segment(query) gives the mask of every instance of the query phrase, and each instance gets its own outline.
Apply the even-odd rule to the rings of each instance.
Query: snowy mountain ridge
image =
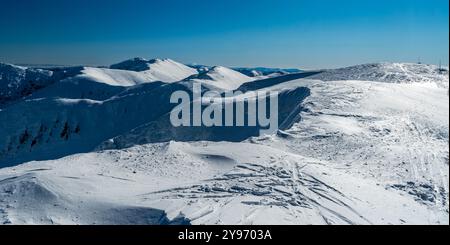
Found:
[[[0,108],[0,223],[11,224],[448,224],[449,201],[448,196],[448,137],[449,121],[448,72],[431,65],[387,63],[362,65],[332,70],[250,77],[226,67],[214,67],[198,71],[171,60],[134,58],[108,68],[88,67],[63,67],[46,70],[0,64],[0,97],[9,101]],[[278,91],[280,131],[272,135],[259,135],[257,127],[173,127],[169,120],[169,113],[175,105],[169,103],[172,93],[179,90],[191,93],[193,82],[202,82],[205,91]]]
[[[244,83],[256,80],[256,78],[249,77],[241,73],[225,67],[221,66],[217,66],[209,69],[209,70],[198,73],[200,74],[193,75],[185,79],[187,81],[197,82],[201,83],[205,86],[210,86],[218,89],[225,90],[233,90],[238,88]]]
[[[7,103],[22,99],[36,92],[40,93],[42,89],[54,84],[59,87],[61,87],[60,83],[66,82],[64,86],[72,87],[71,83],[92,83],[96,83],[120,87],[128,87],[146,83],[150,83],[158,81],[168,83],[177,82],[197,73],[197,71],[182,64],[169,59],[158,59],[148,60],[141,58],[134,58],[111,66],[112,69],[96,67],[60,67],[45,69],[41,69],[29,68],[7,64],[0,63],[0,108]],[[65,94],[69,93],[62,90],[57,91]]]
[[[2,104],[3,104],[33,93],[33,92],[50,84],[54,82],[51,77],[52,77],[53,72],[39,69],[32,69],[24,67],[13,65],[0,63],[0,109]]]
[[[110,66],[111,69],[122,70],[127,70],[132,71],[141,72],[153,78],[154,81],[175,82],[182,80],[192,75],[197,74],[197,70],[194,69],[170,59],[155,59],[149,60],[142,58],[135,58],[116,64]]]

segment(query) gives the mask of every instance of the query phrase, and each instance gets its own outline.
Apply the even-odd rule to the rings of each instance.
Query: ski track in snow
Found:
[[[426,202],[448,212],[448,96],[443,89],[430,89],[437,101],[426,99],[416,92],[427,88],[419,84],[409,85],[390,85],[383,83],[369,83],[348,81],[320,84],[320,89],[305,101],[308,112],[304,112],[303,121],[286,132],[293,137],[283,143],[292,151],[325,160],[336,167],[343,169],[347,172],[393,183],[400,182],[406,183],[413,188],[420,185],[425,192],[413,191],[406,187],[397,186],[416,197],[419,201]],[[404,97],[400,100],[395,97],[401,94],[418,96],[413,98]],[[388,105],[384,107],[372,106],[381,102]],[[331,88],[323,90],[323,86]],[[303,151],[306,147],[310,151]],[[430,112],[429,108],[436,109]],[[355,94],[355,91],[363,89]]]

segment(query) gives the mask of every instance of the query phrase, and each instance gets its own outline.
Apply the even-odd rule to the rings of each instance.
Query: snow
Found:
[[[430,217],[429,209],[408,196],[379,185],[373,180],[352,176],[338,169],[328,167],[326,163],[258,144],[242,143],[213,142],[180,143],[173,142],[138,146],[121,151],[117,150],[76,155],[50,162],[33,162],[16,167],[2,170],[0,188],[7,191],[2,192],[2,200],[10,206],[0,205],[5,214],[3,222],[18,224],[104,224],[125,223],[122,216],[129,212],[108,212],[121,207],[126,210],[139,208],[143,210],[165,210],[168,221],[183,216],[192,224],[402,224],[445,223],[445,213],[435,213],[436,217]],[[132,223],[139,223],[143,220],[136,214]],[[42,205],[28,207],[30,203]]]
[[[0,107],[8,102],[12,102],[24,96],[28,95],[41,88],[47,86],[54,82],[51,78],[52,72],[39,69],[34,69],[13,65],[0,63]]]
[[[398,83],[432,83],[438,86],[448,88],[449,84],[448,77],[448,67],[444,68],[440,71],[438,66],[432,65],[408,63],[375,63],[373,64],[367,64],[331,70],[325,70],[320,74],[316,75],[315,78],[325,81],[350,80],[375,81],[381,82]]]
[[[155,78],[155,77],[148,74],[129,71],[116,70],[101,68],[97,68],[87,67],[82,70],[82,74],[76,77],[77,78],[89,80],[94,81],[100,83],[104,83],[113,86],[120,86],[127,87],[157,81],[162,81]]]
[[[184,79],[192,75],[197,74],[197,70],[194,69],[170,59],[158,59],[148,60],[141,58],[135,58],[111,66],[110,68],[114,69],[135,71],[140,72],[150,77],[155,81],[172,82],[176,82]]]
[[[202,85],[207,87],[213,90],[215,89],[219,90],[224,91],[234,90],[238,88],[243,84],[255,80],[254,78],[245,75],[241,73],[225,67],[220,66],[216,66],[200,74],[189,77],[187,80],[194,82],[202,83]]]
[[[311,89],[311,96],[304,101],[306,109],[302,114],[302,121],[286,131],[289,138],[273,142],[268,141],[264,144],[286,147],[290,151],[329,162],[326,165],[341,169],[347,173],[381,182],[389,188],[404,189],[404,194],[409,195],[432,208],[448,214],[448,129],[449,103],[447,90],[419,83],[405,84],[395,84],[376,82],[352,81],[340,81],[321,83],[311,80],[301,82]],[[405,185],[428,187],[418,192],[408,190]]]
[[[276,74],[280,75],[285,74],[293,73],[297,73],[301,72],[301,70],[293,68],[284,69],[282,68],[271,68],[261,67],[258,67],[254,68],[234,68],[232,69],[240,72],[248,76],[254,77],[261,76],[266,76]]]
[[[86,67],[68,68],[52,72],[54,81],[0,110],[0,223],[7,224],[309,224],[449,224],[448,141],[449,119],[448,73],[436,71],[434,66],[410,64],[375,64],[323,71],[319,73],[279,75],[259,81],[224,67],[208,69],[198,75],[179,72],[186,69],[169,60],[133,59],[107,69]],[[171,93],[178,90],[190,91],[189,83],[200,80],[208,90],[280,91],[280,113],[284,126],[277,134],[260,136],[247,128],[173,128],[167,120],[172,106],[168,104]],[[11,81],[20,81],[26,68],[14,67]],[[168,74],[165,80],[153,79],[157,70]]]
[[[51,68],[54,70],[48,70],[29,68],[13,65],[0,63],[0,107],[12,102],[19,100],[26,96],[36,97],[36,92],[41,96],[61,96],[62,93],[66,96],[73,97],[67,87],[74,86],[70,84],[59,85],[65,82],[80,84],[78,83],[89,84],[84,86],[89,86],[102,87],[99,85],[92,85],[92,83],[96,83],[119,87],[130,87],[147,83],[160,82],[171,83],[180,81],[192,75],[197,74],[196,70],[175,61],[168,59],[160,59],[148,60],[136,58],[111,66],[113,69],[90,67]],[[41,90],[55,84],[52,91],[45,91],[43,95]],[[103,86],[100,90],[112,90],[117,91],[117,88],[106,88]],[[80,90],[78,87],[74,90]]]
[[[55,100],[65,105],[74,105],[82,103],[92,104],[91,105],[99,104],[103,103],[101,101],[97,101],[88,99],[73,99],[63,98],[59,98]]]
[[[129,87],[137,85],[159,81],[162,82],[170,83],[179,81],[195,73],[191,69],[186,67],[183,65],[170,60],[155,61],[155,63],[149,64],[148,70],[140,72],[116,69],[85,67],[81,70],[79,75],[63,80],[64,81],[77,82],[80,80],[84,80],[107,84],[107,85],[116,86]]]

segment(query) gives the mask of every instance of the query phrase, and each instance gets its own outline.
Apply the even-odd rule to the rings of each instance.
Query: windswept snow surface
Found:
[[[132,60],[112,69],[82,68],[65,75],[64,81],[53,84],[0,111],[0,177],[0,223],[7,224],[383,224],[449,224],[449,210],[449,118],[448,74],[426,65],[400,64],[365,65],[315,73],[284,75],[259,81],[225,80],[219,76],[197,77],[174,83],[140,80],[147,73],[150,61]],[[203,128],[173,128],[166,119],[170,110],[169,99],[172,92],[179,90],[190,91],[189,82],[198,78],[219,86],[209,86],[207,90],[280,91],[280,115],[288,115],[277,134],[260,136],[249,133],[248,129],[231,128],[226,130]],[[227,68],[218,73],[229,75]],[[235,136],[244,137],[236,142]]]
[[[338,69],[329,70],[325,70],[321,73],[315,76],[316,79],[327,81],[353,80],[372,81],[395,83],[433,83],[439,86],[448,88],[448,76],[449,78],[448,66],[440,69],[438,66],[432,65],[408,63],[376,63],[372,64],[366,64]]]
[[[156,78],[149,74],[130,71],[115,70],[111,69],[99,68],[86,67],[80,72],[82,73],[74,78],[81,79],[93,81],[100,83],[104,83],[108,85],[115,86],[120,86],[127,87],[147,83],[158,81],[163,81],[165,80]],[[173,80],[171,79],[165,81],[170,82]]]
[[[249,77],[241,73],[225,67],[220,66],[216,66],[208,70],[192,76],[186,79],[187,80],[194,82],[202,83],[202,85],[212,89],[215,89],[225,91],[230,90],[234,90],[238,88],[243,84],[255,80],[255,78]]]
[[[184,79],[192,75],[197,74],[197,70],[177,62],[170,59],[156,59],[148,60],[141,58],[135,58],[111,66],[110,68],[113,69],[126,70],[140,72],[150,77],[155,81],[172,82],[176,82]]]

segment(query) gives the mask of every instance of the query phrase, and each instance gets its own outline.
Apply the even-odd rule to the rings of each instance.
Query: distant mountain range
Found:
[[[295,73],[301,72],[303,70],[292,68],[288,69],[280,68],[275,68],[257,67],[253,68],[239,67],[232,67],[231,69],[242,73],[250,77],[265,76],[276,73],[282,74]],[[196,69],[200,71],[208,70],[214,67],[211,66],[201,65],[191,65],[193,64],[189,65],[189,66]]]

